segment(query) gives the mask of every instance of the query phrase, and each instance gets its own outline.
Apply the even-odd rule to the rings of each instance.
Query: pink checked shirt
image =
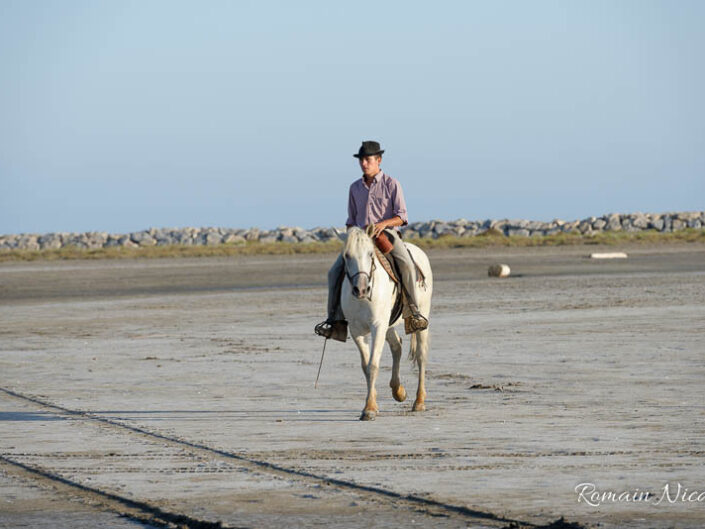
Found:
[[[346,226],[357,226],[363,228],[368,225],[399,216],[402,220],[404,225],[408,224],[407,211],[403,193],[400,183],[395,179],[380,171],[373,179],[369,187],[365,184],[364,177],[352,183],[349,190],[348,215]]]

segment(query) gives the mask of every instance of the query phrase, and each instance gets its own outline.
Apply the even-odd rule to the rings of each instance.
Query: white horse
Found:
[[[362,369],[367,381],[367,398],[360,420],[373,420],[378,412],[375,384],[378,374],[380,359],[385,341],[390,344],[393,360],[393,367],[390,385],[394,399],[402,403],[406,398],[406,392],[401,382],[399,374],[402,351],[401,339],[393,327],[401,321],[401,317],[390,325],[390,319],[398,288],[376,258],[371,237],[360,228],[350,228],[343,251],[346,278],[341,289],[341,306],[349,326],[350,334],[360,352]],[[418,386],[413,411],[425,411],[425,367],[428,353],[429,335],[427,329],[411,333],[409,357],[418,364]],[[416,285],[419,310],[424,317],[429,318],[432,292],[432,273],[428,258],[422,250],[413,244],[405,243],[425,277],[425,286]]]

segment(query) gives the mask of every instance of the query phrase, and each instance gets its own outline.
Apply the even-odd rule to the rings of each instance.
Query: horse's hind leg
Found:
[[[400,361],[402,354],[402,345],[401,340],[394,328],[389,328],[386,334],[386,340],[390,347],[393,359],[392,376],[390,381],[390,385],[394,399],[399,402],[403,402],[406,398],[406,393],[405,389],[401,383],[400,376]]]
[[[428,353],[428,346],[429,342],[428,329],[416,332],[413,336],[410,353],[412,359],[416,361],[419,370],[418,377],[418,385],[415,403],[413,406],[413,411],[425,411],[425,400],[426,396],[425,385],[425,370]]]

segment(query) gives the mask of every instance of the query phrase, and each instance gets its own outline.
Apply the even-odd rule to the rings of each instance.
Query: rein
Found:
[[[372,294],[373,278],[373,274],[376,268],[374,255],[371,260],[371,265],[369,273],[364,271],[359,271],[351,276],[347,268],[347,260],[343,257],[345,265],[345,273],[347,277],[350,282],[351,286],[354,286],[354,279],[360,275],[366,275],[368,279],[369,291],[369,295],[365,298],[371,301]]]

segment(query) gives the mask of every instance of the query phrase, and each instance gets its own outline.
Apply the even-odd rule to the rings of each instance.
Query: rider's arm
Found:
[[[386,228],[391,227],[401,226],[405,224],[403,220],[398,215],[389,219],[383,220],[375,224],[375,230],[373,236],[377,236],[380,232]]]
[[[390,197],[392,204],[392,211],[394,215],[400,218],[402,222],[399,226],[403,226],[407,225],[408,221],[407,209],[401,184],[397,181],[393,179],[393,185],[390,190]]]

